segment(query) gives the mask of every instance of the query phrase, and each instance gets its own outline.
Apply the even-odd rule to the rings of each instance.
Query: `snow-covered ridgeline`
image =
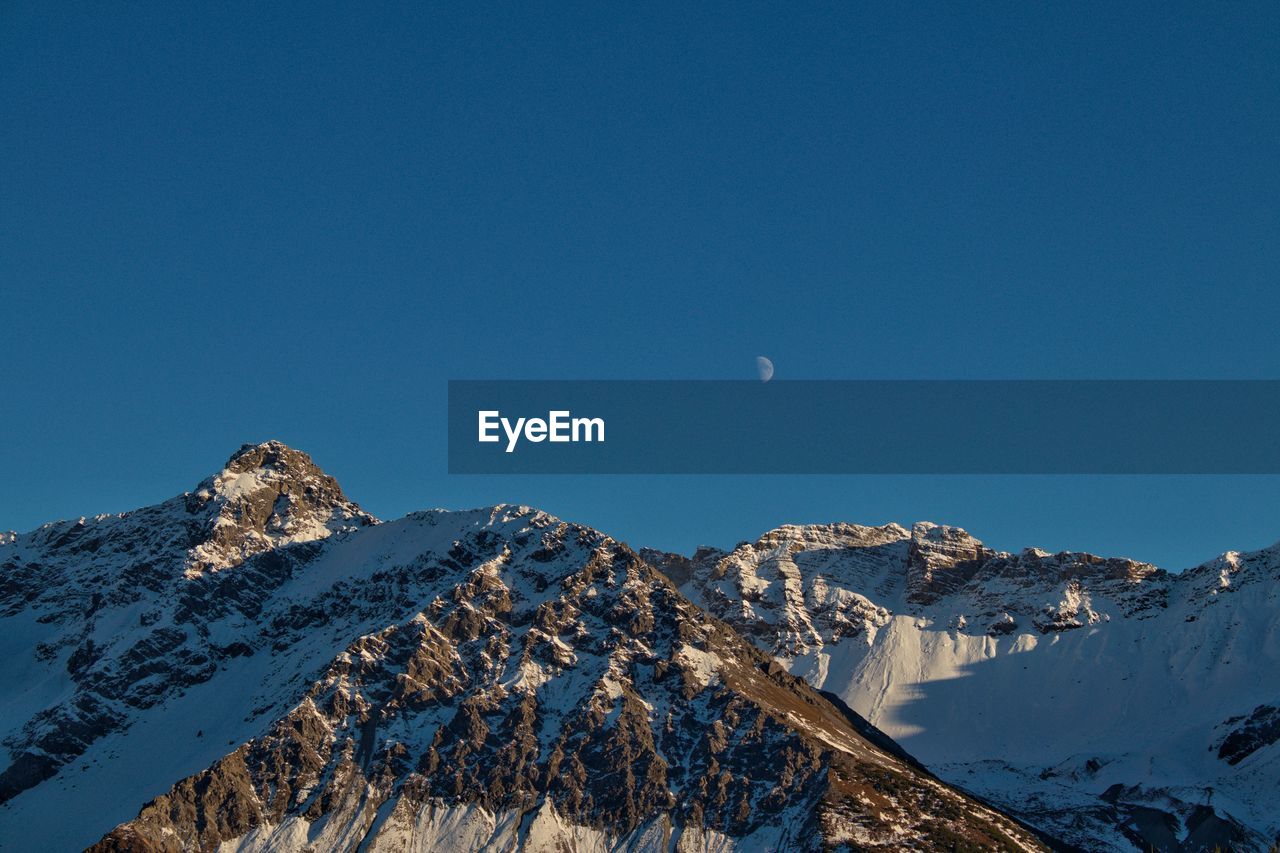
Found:
[[[781,528],[725,554],[706,552],[685,571],[683,590],[822,689],[832,691],[935,770],[1061,835],[1082,842],[1105,835],[1116,849],[1130,849],[1134,841],[1121,828],[1135,804],[1160,809],[1179,821],[1185,839],[1196,807],[1211,803],[1214,818],[1247,827],[1248,843],[1265,846],[1280,833],[1280,730],[1259,722],[1234,740],[1254,748],[1233,765],[1219,755],[1222,743],[1259,709],[1280,705],[1280,549],[1229,555],[1176,575],[1137,562],[1030,550],[1017,554],[996,553],[959,529],[919,523],[913,528],[840,525]],[[1095,812],[1084,821],[1081,797]]]
[[[134,513],[48,526],[0,545],[0,666],[12,690],[0,695],[7,763],[0,767],[0,842],[71,850],[102,838],[101,851],[162,844],[238,849],[346,849],[365,841],[375,847],[513,838],[529,849],[560,840],[586,850],[606,843],[636,850],[798,847],[845,840],[890,849],[962,837],[983,847],[1041,848],[1022,826],[924,775],[910,761],[865,739],[863,723],[798,681],[723,624],[709,618],[632,551],[595,531],[522,507],[419,513],[382,525],[358,510],[304,454],[272,444],[247,447],[192,493]]]

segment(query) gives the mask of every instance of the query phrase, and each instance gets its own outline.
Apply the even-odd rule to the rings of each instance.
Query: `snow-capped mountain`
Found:
[[[305,454],[270,443],[242,448],[221,471],[190,493],[137,512],[55,524],[0,541],[1,734],[7,753],[0,777],[0,845],[7,849],[185,850],[532,850],[933,849],[1043,850],[1035,833],[938,779],[837,699],[826,697],[725,624],[690,603],[660,571],[608,536],[525,507],[423,512],[382,524],[359,509]]]
[[[99,740],[127,724],[138,711],[151,708],[191,685],[208,680],[224,660],[242,651],[234,642],[222,645],[206,628],[219,613],[250,607],[268,594],[310,549],[274,550],[286,545],[308,543],[374,523],[374,519],[344,497],[337,483],[313,465],[307,456],[277,443],[243,447],[218,474],[200,483],[195,491],[134,512],[49,524],[24,535],[7,534],[0,543],[0,640],[9,688],[0,697],[0,738],[12,760],[0,773],[0,804],[48,778]],[[243,566],[255,554],[271,555]]]
[[[1130,560],[1029,550],[1016,554],[994,552],[961,529],[931,525],[867,527],[838,524],[782,527],[726,553],[704,548],[691,558],[646,551],[644,557],[667,572],[689,597],[776,656],[817,688],[834,693],[946,780],[966,788],[1057,837],[1089,850],[1271,849],[1280,831],[1280,546],[1248,554],[1233,553],[1176,575]]]

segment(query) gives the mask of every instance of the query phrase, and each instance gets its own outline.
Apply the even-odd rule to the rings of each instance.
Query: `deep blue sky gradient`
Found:
[[[700,540],[726,546],[784,521],[931,519],[964,525],[999,547],[1078,548],[1133,555],[1178,569],[1228,548],[1258,547],[1280,539],[1280,482],[1276,478],[778,477],[465,478],[445,475],[444,398],[446,378],[750,378],[757,353],[773,357],[780,378],[1280,378],[1280,6],[1274,3],[692,4],[43,4],[9,0],[0,14],[0,528],[28,529],[48,519],[130,509],[190,488],[244,442],[275,437],[309,451],[373,512],[390,517],[419,508],[525,501],[640,543],[687,550]]]

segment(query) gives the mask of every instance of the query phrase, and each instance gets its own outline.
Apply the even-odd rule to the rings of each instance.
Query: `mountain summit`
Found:
[[[210,676],[227,650],[199,626],[211,615],[263,596],[287,575],[290,565],[327,537],[375,524],[377,520],[346,499],[336,481],[318,468],[307,455],[274,441],[240,448],[220,471],[186,492],[154,506],[120,514],[51,523],[0,542],[0,617],[9,617],[11,652],[5,659],[19,667],[0,717],[0,739],[10,751],[10,762],[0,773],[0,804],[48,778],[105,735],[121,730],[138,710],[150,708],[187,685]],[[223,580],[218,574],[237,567],[244,569]]]
[[[255,445],[247,443],[231,456],[221,472],[200,483],[194,494],[187,495],[187,503],[208,520],[205,539],[190,550],[190,572],[214,570],[236,565],[252,554],[288,544],[323,539],[335,531],[377,523],[375,519],[346,498],[336,480],[318,468],[307,454],[275,441]]]

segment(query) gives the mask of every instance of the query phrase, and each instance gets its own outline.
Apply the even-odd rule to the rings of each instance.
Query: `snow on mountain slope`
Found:
[[[649,553],[649,559],[680,577],[687,595],[779,657],[794,673],[835,694],[946,779],[979,793],[1051,833],[1088,849],[1128,849],[1154,844],[1162,849],[1194,849],[1219,843],[1242,849],[1266,849],[1280,833],[1280,712],[1276,712],[1280,666],[1280,549],[1229,555],[1176,576],[1134,561],[1028,550],[1018,554],[996,553],[960,529],[920,523],[913,528],[836,525],[780,528],[727,554],[704,551],[691,560]]]
[[[212,676],[223,663],[241,653],[240,645],[220,645],[206,628],[210,618],[229,607],[248,606],[286,576],[292,564],[317,549],[319,541],[377,521],[346,499],[335,481],[317,468],[306,455],[273,442],[242,447],[219,474],[200,483],[195,491],[135,512],[49,524],[24,535],[11,534],[0,548],[0,640],[6,666],[15,667],[0,698],[0,741],[10,752],[10,762],[0,772],[0,804],[52,775],[99,739],[127,724],[134,712],[151,707]],[[232,579],[224,570],[241,566]],[[300,546],[288,552],[275,550],[287,545]]]
[[[934,847],[963,843],[991,849],[1041,849],[1040,841],[1016,823],[937,781],[886,743],[882,749],[863,737],[866,726],[689,602],[632,551],[601,534],[522,507],[423,512],[381,525],[359,510],[305,455],[272,443],[247,447],[193,493],[135,513],[47,526],[0,543],[0,667],[9,691],[0,696],[8,763],[0,772],[0,848],[76,849],[102,839],[97,849],[412,850],[497,847],[656,850],[796,849],[847,842],[867,848]]]

